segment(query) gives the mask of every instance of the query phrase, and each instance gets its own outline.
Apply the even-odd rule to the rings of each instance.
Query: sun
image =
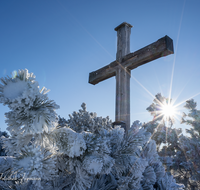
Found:
[[[173,126],[175,122],[180,120],[181,113],[180,115],[180,109],[178,106],[182,103],[176,104],[175,105],[175,101],[174,101],[170,98],[171,97],[167,98],[161,95],[161,93],[159,93],[155,95],[155,100],[154,98],[153,102],[147,109],[153,116],[153,121],[160,121],[164,124]]]
[[[162,116],[164,116],[164,119],[167,120],[173,120],[177,113],[176,112],[176,107],[172,105],[174,104],[169,103],[165,103],[161,105],[161,110],[160,111]]]
[[[175,114],[175,106],[174,108],[172,104],[166,104],[164,105],[163,105],[161,110],[162,114],[166,117],[173,117]]]

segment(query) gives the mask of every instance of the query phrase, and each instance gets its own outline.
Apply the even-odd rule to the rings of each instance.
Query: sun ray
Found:
[[[132,78],[145,90],[150,96],[154,98],[154,95],[145,87],[134,77],[132,75],[131,78]]]
[[[162,95],[163,93],[163,89],[162,91],[161,85],[158,78],[157,73],[155,71],[155,75],[158,85],[159,89],[161,93]]]
[[[179,28],[177,38],[177,42],[175,48],[175,52],[176,52],[177,52],[179,39],[181,28],[183,17],[183,16],[185,5],[186,0],[185,0],[183,4],[183,6],[181,16]],[[172,69],[172,72],[170,84],[169,99],[171,99],[172,85],[173,84],[174,70],[176,59],[176,54],[177,53],[175,53],[174,58]]]
[[[145,111],[141,112],[139,112],[131,114],[131,115],[142,114],[147,114],[147,112]]]
[[[191,97],[184,100],[175,105],[175,107],[177,107],[184,103],[188,100],[193,98],[199,95],[200,95],[200,92],[198,92],[198,93],[192,96]]]
[[[173,105],[177,100],[178,98],[182,93],[185,88],[189,82],[189,79],[188,82],[185,83],[184,87],[183,87],[175,98],[173,98]]]
[[[65,6],[59,1],[58,1],[59,3],[63,8],[70,16],[86,33],[101,47],[111,58],[114,58],[113,55],[111,55],[109,51],[102,45],[101,44],[87,29],[83,26],[80,22],[69,10],[70,9],[65,8],[67,7]]]

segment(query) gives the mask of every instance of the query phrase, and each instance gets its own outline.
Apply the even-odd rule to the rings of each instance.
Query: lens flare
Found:
[[[12,78],[16,78],[17,74],[17,71],[15,69],[12,73]]]

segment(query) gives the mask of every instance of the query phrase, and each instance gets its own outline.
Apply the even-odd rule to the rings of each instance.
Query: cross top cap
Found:
[[[118,31],[120,28],[125,26],[125,25],[131,28],[134,27],[132,25],[126,22],[124,22],[122,23],[113,30]]]

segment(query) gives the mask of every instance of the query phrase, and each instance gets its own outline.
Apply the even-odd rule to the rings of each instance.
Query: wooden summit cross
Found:
[[[89,83],[94,85],[102,81],[111,77],[116,76],[116,100],[115,117],[115,121],[118,122],[123,121],[126,125],[126,133],[130,127],[130,84],[131,70],[137,68],[137,67],[154,60],[161,57],[169,55],[174,53],[173,46],[173,40],[167,36],[166,36],[147,46],[133,53],[130,53],[130,35],[132,26],[128,23],[124,22],[116,27],[114,31],[117,31],[117,48],[116,61],[112,62],[106,66],[89,74]]]

